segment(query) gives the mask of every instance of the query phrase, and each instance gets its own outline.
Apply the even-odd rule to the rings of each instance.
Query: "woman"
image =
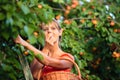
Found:
[[[71,60],[74,60],[74,57],[68,53],[65,52],[60,49],[59,44],[60,39],[62,35],[63,29],[62,30],[56,20],[52,20],[54,21],[47,23],[49,24],[41,24],[41,27],[44,33],[45,37],[45,45],[43,49],[42,50],[42,51],[39,50],[34,47],[30,44],[28,43],[19,36],[15,39],[15,42],[22,45],[28,49],[34,52],[35,58],[32,63],[31,65],[31,69],[34,79],[36,79],[40,78],[40,72],[41,74],[41,78],[47,74],[51,72],[58,71],[65,71],[70,72],[71,69],[73,65],[73,63],[67,60],[58,59],[62,57],[63,58],[67,58]],[[40,59],[39,56],[42,55],[43,59]]]

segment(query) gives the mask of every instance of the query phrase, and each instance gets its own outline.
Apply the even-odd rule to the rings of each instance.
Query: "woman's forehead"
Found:
[[[52,21],[53,22],[49,22],[49,23],[44,25],[43,28],[46,27],[54,27],[58,28],[58,24],[56,22]]]

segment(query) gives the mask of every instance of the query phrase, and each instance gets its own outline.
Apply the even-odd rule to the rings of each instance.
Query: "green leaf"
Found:
[[[112,36],[109,36],[108,39],[110,42],[113,42],[113,40]]]
[[[43,47],[45,43],[45,42],[44,38],[41,34],[38,38],[38,42],[40,42]]]
[[[29,39],[31,44],[33,44],[37,42],[36,38],[32,35],[27,38]]]
[[[100,14],[96,12],[95,11],[94,15],[97,16]]]
[[[42,55],[38,53],[39,54],[35,55],[36,58],[41,61],[42,60],[44,59]]]
[[[30,27],[29,28],[26,24],[24,27],[24,30],[29,37],[34,31],[34,29]]]
[[[80,68],[82,68],[81,65],[82,64],[78,61],[80,61],[77,56],[78,55],[74,55],[75,59],[75,60]]]
[[[40,11],[37,7],[36,9],[39,13],[38,16],[40,20],[46,23],[49,21],[52,21],[53,17],[54,19],[54,15],[52,10],[53,9],[48,6],[48,5],[44,5],[44,8],[40,9]]]
[[[60,3],[64,3],[64,0],[53,0],[53,2]]]
[[[21,70],[22,70],[21,64],[20,64],[18,60],[15,59],[14,62],[13,66],[18,69]]]
[[[4,38],[4,39],[8,40],[9,36],[10,37],[9,33],[5,32],[1,32],[1,33]]]
[[[12,25],[13,25],[13,19],[12,18],[8,18],[6,21],[6,25],[9,25],[7,26]]]
[[[10,79],[15,80],[17,80],[15,75],[12,73],[7,74],[9,75]]]
[[[21,2],[18,2],[18,6],[20,7],[24,14],[26,14],[30,13],[30,11],[28,7]]]
[[[25,50],[25,48],[21,45],[20,44],[20,48],[23,53]]]
[[[13,69],[12,66],[7,65],[5,64],[1,64],[2,67],[4,71],[11,71]]]
[[[14,5],[8,4],[4,5],[1,7],[6,11],[10,13],[13,13],[15,10],[16,9]]]
[[[28,7],[22,4],[21,7],[21,8],[25,15],[26,14],[30,13],[30,11]]]
[[[0,62],[3,60],[4,56],[4,55],[1,51],[0,53]]]
[[[89,53],[90,54],[85,54],[84,56],[84,60],[85,59],[89,61],[93,60],[93,55]]]
[[[2,13],[0,13],[0,20],[1,20],[5,19],[5,15]]]
[[[21,29],[20,31],[20,35],[24,37],[27,37],[28,36],[24,30],[25,29]]]
[[[30,0],[30,5],[28,6],[32,7],[35,6],[38,2],[38,0]]]

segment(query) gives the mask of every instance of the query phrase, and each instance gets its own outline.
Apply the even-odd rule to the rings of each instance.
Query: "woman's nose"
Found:
[[[50,28],[48,29],[48,33],[51,33],[52,32]]]

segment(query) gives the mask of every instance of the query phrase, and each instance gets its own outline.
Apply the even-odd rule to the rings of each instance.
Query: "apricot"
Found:
[[[41,9],[42,7],[41,3],[40,5],[39,3],[38,8]]]
[[[82,11],[86,11],[86,8],[82,8]]]
[[[76,8],[77,5],[76,4],[72,4],[71,6],[72,8]]]
[[[76,0],[72,0],[72,2],[73,4],[78,5],[80,3]]]
[[[65,15],[69,14],[70,12],[71,11],[67,10],[65,11]]]
[[[95,51],[98,49],[95,47],[93,47],[92,50]]]
[[[71,22],[68,20],[64,20],[65,25],[66,24],[70,24]]]
[[[86,21],[83,19],[81,19],[80,22],[83,23]]]
[[[66,6],[67,11],[68,10],[71,10],[71,6],[67,5],[69,6]]]
[[[25,50],[24,55],[28,55],[29,54],[27,50],[26,52]]]
[[[116,32],[119,30],[115,29],[112,31]]]
[[[79,53],[81,56],[85,54],[82,52]]]
[[[38,36],[38,32],[35,32],[33,33],[36,38]]]
[[[61,16],[60,14],[56,16],[56,19],[59,20]]]
[[[120,56],[120,54],[116,52],[113,52],[112,57],[117,58],[119,58]]]
[[[93,19],[92,22],[95,26],[98,22],[96,19]]]
[[[115,24],[114,20],[113,22],[112,20],[110,23],[110,26],[114,26]]]

